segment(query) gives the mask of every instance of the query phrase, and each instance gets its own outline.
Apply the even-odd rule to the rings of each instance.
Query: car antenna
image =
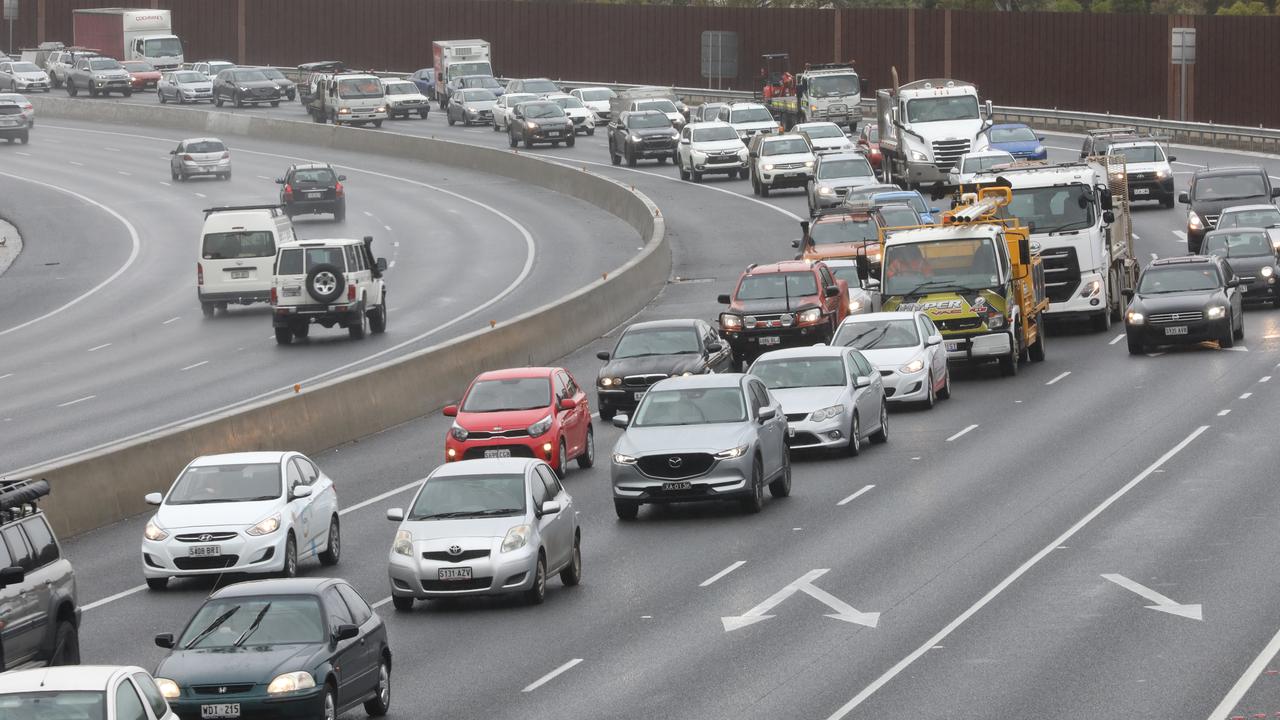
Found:
[[[786,307],[789,312],[792,309],[790,300],[789,291],[789,284],[786,273],[782,273],[784,284],[784,294],[786,301]]]

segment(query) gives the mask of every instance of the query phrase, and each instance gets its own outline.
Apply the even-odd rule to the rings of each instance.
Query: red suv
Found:
[[[500,370],[483,373],[471,383],[459,404],[445,407],[442,414],[456,419],[446,437],[446,462],[466,459],[508,457],[522,457],[544,459],[564,478],[570,458],[576,458],[580,468],[590,468],[594,461],[594,443],[588,397],[569,373],[562,368],[541,367]]]
[[[721,333],[731,346],[735,361],[745,365],[769,350],[830,342],[836,330],[847,314],[849,292],[847,282],[834,277],[825,263],[800,260],[749,266],[740,278],[733,294],[721,294],[718,301],[730,307],[719,316]]]

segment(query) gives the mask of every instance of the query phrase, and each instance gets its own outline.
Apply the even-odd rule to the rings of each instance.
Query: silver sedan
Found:
[[[14,92],[25,91],[41,91],[46,93],[50,91],[50,79],[46,73],[33,63],[24,61],[10,61],[8,62],[0,62],[0,89],[7,89]]]
[[[187,70],[181,70],[164,73],[157,85],[157,95],[160,102],[165,103],[171,101],[181,104],[207,101],[213,103],[213,84],[204,73]]]

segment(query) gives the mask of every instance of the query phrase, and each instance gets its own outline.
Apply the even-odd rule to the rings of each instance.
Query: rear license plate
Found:
[[[288,297],[299,297],[301,294],[301,288],[297,287],[285,287],[283,290],[283,296]]]
[[[460,567],[458,568],[442,568],[438,570],[438,580],[467,580],[472,579],[472,568],[468,567]]]
[[[309,199],[319,199],[323,197],[323,192],[308,192],[305,196]]]
[[[484,451],[484,458],[511,458],[511,449],[491,449]]]
[[[241,707],[239,703],[228,703],[224,704],[219,704],[201,705],[201,718],[209,720],[231,718],[239,718],[241,715]]]
[[[1165,333],[1167,336],[1178,335],[1188,335],[1188,326],[1172,326],[1165,328]]]
[[[1150,195],[1150,188],[1134,188],[1134,196],[1143,195]]]
[[[638,391],[634,393],[634,398],[637,402],[641,401],[644,395],[645,395],[645,391]]]
[[[962,347],[962,343],[958,342],[946,342],[946,351],[951,352],[956,352],[961,351]]]
[[[780,345],[780,338],[777,336],[763,336],[759,338],[759,344],[764,346]]]
[[[688,481],[683,481],[679,482],[671,482],[663,483],[663,491],[673,491],[688,490],[692,488],[692,483]]]
[[[222,555],[220,546],[212,546],[214,545],[202,546],[191,546],[188,553],[189,557],[216,557]]]
[[[230,270],[230,279],[248,279],[250,275],[250,270]]]

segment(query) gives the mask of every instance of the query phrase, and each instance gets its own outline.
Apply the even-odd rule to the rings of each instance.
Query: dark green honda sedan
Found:
[[[389,710],[391,658],[384,623],[358,593],[343,580],[319,578],[252,581],[231,585],[212,594],[176,640],[172,634],[157,635],[156,645],[172,650],[155,671],[158,685],[173,711],[184,720],[331,719],[361,703],[369,716],[382,717]]]

